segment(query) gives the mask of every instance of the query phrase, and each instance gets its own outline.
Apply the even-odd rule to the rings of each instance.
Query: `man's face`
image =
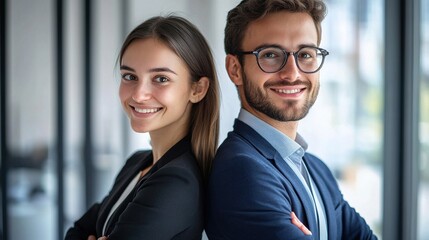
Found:
[[[319,88],[319,73],[308,74],[300,71],[296,65],[294,56],[289,56],[285,65],[280,71],[273,73],[266,73],[261,70],[254,55],[244,55],[241,67],[241,80],[235,82],[238,87],[243,107],[263,120],[269,123],[275,121],[286,122],[299,120],[306,116],[310,108],[314,103],[317,97]],[[292,13],[284,11],[276,13],[270,14],[262,19],[250,23],[244,36],[242,47],[242,51],[252,51],[264,46],[273,45],[278,46],[284,49],[288,52],[295,52],[303,46],[317,46],[317,32],[312,18],[307,13]]]

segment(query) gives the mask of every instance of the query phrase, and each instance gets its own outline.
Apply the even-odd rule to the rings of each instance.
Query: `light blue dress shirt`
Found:
[[[301,136],[297,134],[295,141],[290,138],[286,135],[242,108],[241,108],[238,119],[251,127],[274,147],[295,173],[302,183],[307,191],[307,193],[312,200],[314,212],[319,226],[319,240],[327,240],[327,226],[325,210],[322,201],[318,188],[314,183],[309,173],[305,164],[302,160],[308,145]],[[309,179],[307,181],[305,176]]]

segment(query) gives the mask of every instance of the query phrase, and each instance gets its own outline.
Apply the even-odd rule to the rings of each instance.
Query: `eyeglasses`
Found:
[[[280,71],[285,65],[290,55],[294,55],[295,62],[299,70],[305,73],[314,73],[320,70],[324,62],[325,56],[329,55],[329,52],[326,50],[321,48],[310,46],[305,46],[301,48],[295,52],[288,52],[285,50],[275,46],[268,46],[257,49],[253,51],[238,51],[236,54],[240,56],[247,54],[252,54],[256,56],[257,63],[261,70],[267,73],[274,73]]]

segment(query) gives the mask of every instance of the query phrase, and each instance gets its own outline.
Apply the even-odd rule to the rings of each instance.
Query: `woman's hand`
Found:
[[[291,222],[296,226],[306,235],[312,235],[311,231],[309,231],[309,230],[297,217],[294,212],[291,212]]]

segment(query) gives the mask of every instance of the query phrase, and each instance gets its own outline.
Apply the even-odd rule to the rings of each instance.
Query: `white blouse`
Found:
[[[120,197],[117,201],[113,206],[110,211],[106,220],[103,227],[103,237],[105,234],[106,226],[111,216],[117,208],[125,199],[133,189],[137,183],[140,178],[141,172],[138,172],[138,173],[134,178],[129,184]]]

